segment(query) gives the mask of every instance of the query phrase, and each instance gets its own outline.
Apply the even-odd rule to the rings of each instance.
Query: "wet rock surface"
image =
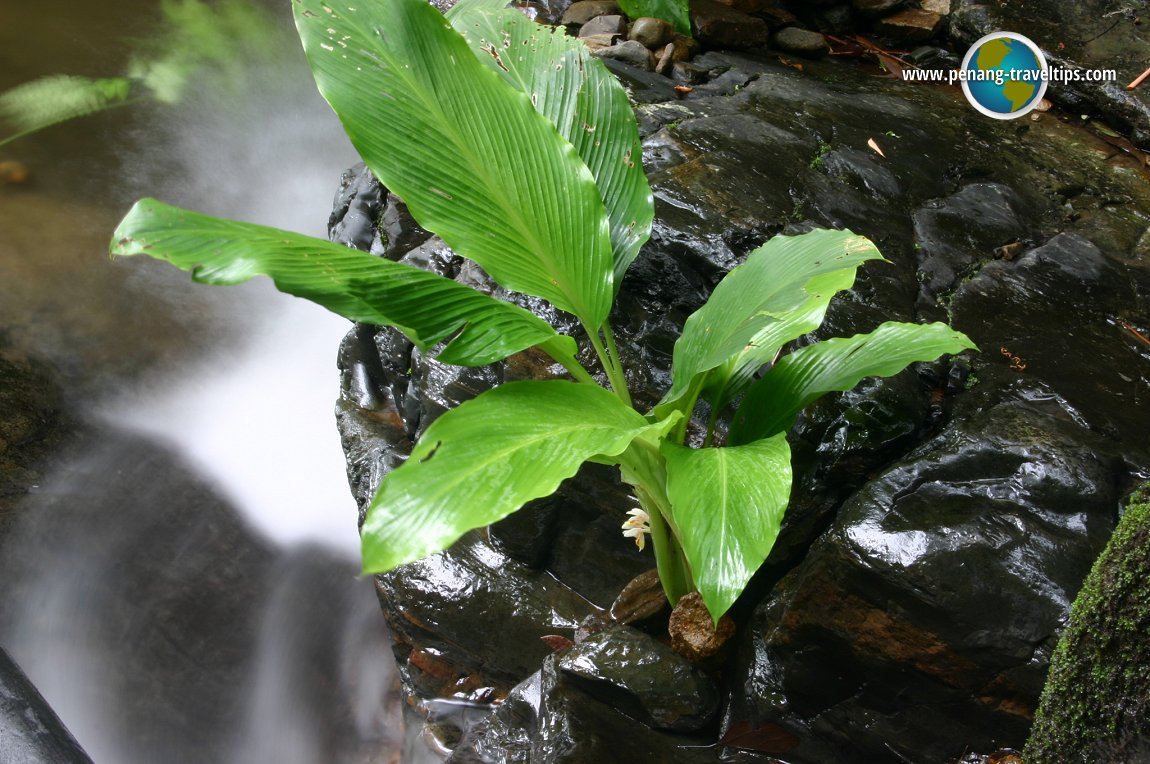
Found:
[[[623,707],[603,702],[586,691],[585,681],[561,669],[562,659],[554,656],[544,661],[542,668],[515,688],[505,702],[467,734],[448,760],[452,764],[577,764],[593,762],[635,762],[639,764],[700,764],[719,761],[719,753],[708,737],[694,737],[659,732],[636,719],[634,706],[626,702]],[[722,761],[762,761],[756,754],[736,753]]]
[[[53,381],[50,370],[35,361],[7,349],[0,342],[0,539],[14,517],[19,504],[27,494],[37,489],[55,462],[52,457],[64,444],[78,438],[78,426],[63,410],[59,391]]]
[[[769,29],[765,21],[714,0],[695,0],[692,4],[692,35],[701,43],[709,47],[729,49],[742,49],[764,45],[767,41]]]
[[[581,680],[588,693],[627,711],[632,716],[657,729],[691,732],[701,729],[713,719],[718,709],[718,693],[713,683],[703,672],[670,648],[644,633],[625,626],[617,626],[590,636],[560,656],[557,661],[558,670]]]
[[[544,572],[533,571],[503,555],[484,542],[475,532],[447,551],[377,577],[377,591],[392,630],[397,659],[405,682],[423,697],[463,695],[487,700],[505,695],[513,685],[535,669],[551,651],[541,637],[558,633],[570,633],[593,610],[586,602]],[[476,623],[478,603],[482,603],[483,624]],[[483,639],[476,639],[478,629],[484,633]]]
[[[982,2],[962,0],[950,16],[951,36],[959,43],[970,44],[984,35],[1001,30],[1010,30],[1027,36],[1043,50],[1051,66],[1073,70],[1112,69],[1118,72],[1118,81],[1090,82],[1084,77],[1076,81],[1050,83],[1046,96],[1075,110],[1103,112],[1119,129],[1130,133],[1137,144],[1150,149],[1150,88],[1126,89],[1126,85],[1142,72],[1150,59],[1150,40],[1145,25],[1150,6],[1143,1],[1116,7],[1098,2],[1071,3],[1033,2],[1027,4]]]
[[[803,761],[880,761],[899,756],[918,761],[942,761],[960,754],[965,746],[988,751],[1002,740],[1024,741],[1058,627],[1093,559],[1101,549],[1114,522],[1122,464],[1043,387],[1015,381],[992,393],[989,379],[960,399],[950,424],[933,439],[877,475],[843,505],[832,526],[756,612],[745,654],[747,683],[757,689],[752,696],[732,698],[727,726],[767,719],[793,734],[794,746],[772,752]]]
[[[1022,747],[1056,636],[1082,580],[1115,523],[1119,499],[1150,462],[1145,439],[1150,412],[1148,320],[1150,189],[1143,171],[1098,138],[1052,116],[1010,124],[984,119],[956,91],[876,78],[834,60],[806,61],[802,73],[771,58],[711,52],[690,62],[704,77],[686,97],[676,98],[647,73],[621,68],[636,101],[658,216],[652,237],[628,275],[612,318],[638,406],[651,406],[667,387],[671,350],[683,322],[728,270],[773,233],[846,226],[875,240],[889,261],[865,267],[853,289],[833,303],[819,337],[866,332],[884,320],[949,320],[979,343],[983,352],[916,368],[826,399],[803,414],[791,436],[795,455],[795,494],[773,555],[733,610],[738,648],[723,666],[722,724],[698,732],[713,749],[697,750],[629,715],[621,701],[603,702],[562,670],[563,656],[546,657],[537,633],[573,637],[578,608],[556,619],[551,605],[524,614],[523,643],[493,638],[507,619],[503,595],[467,594],[498,590],[497,578],[536,579],[532,602],[580,596],[605,609],[628,580],[652,565],[618,534],[629,498],[605,471],[572,479],[559,496],[436,558],[454,572],[439,584],[422,563],[394,572],[381,588],[388,620],[409,622],[402,651],[447,650],[431,615],[451,604],[451,681],[475,673],[510,695],[457,751],[453,761],[650,761],[739,760],[932,762],[958,758],[973,748]],[[364,504],[387,466],[397,464],[429,418],[501,379],[554,374],[546,363],[530,356],[485,370],[441,370],[388,330],[359,329],[344,343],[341,418],[357,498]],[[426,261],[459,278],[473,278],[449,254],[438,251]],[[563,327],[564,318],[523,300]]]
[[[92,764],[91,758],[86,754],[40,694],[7,653],[0,647],[0,729],[4,730],[0,738],[0,760],[14,764]]]

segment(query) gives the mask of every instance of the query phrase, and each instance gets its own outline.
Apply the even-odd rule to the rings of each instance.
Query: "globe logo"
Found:
[[[1013,119],[1027,114],[1037,106],[1045,94],[1048,82],[1049,68],[1042,51],[1029,39],[1016,33],[999,31],[989,34],[976,41],[965,55],[960,72],[961,87],[971,105],[984,115],[998,119]]]

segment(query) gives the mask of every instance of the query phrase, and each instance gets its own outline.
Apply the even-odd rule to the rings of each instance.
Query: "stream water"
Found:
[[[18,160],[29,172],[27,182],[0,187],[0,339],[7,351],[47,365],[71,413],[85,422],[85,435],[21,506],[14,524],[0,541],[0,644],[16,659],[96,762],[371,762],[388,760],[396,744],[390,651],[369,581],[356,577],[355,505],[348,493],[331,407],[339,386],[333,356],[348,322],[258,283],[223,289],[194,286],[186,275],[154,262],[109,260],[104,254],[114,225],[133,200],[145,195],[215,214],[321,235],[340,172],[356,160],[335,119],[316,95],[283,4],[265,4],[278,20],[275,59],[248,70],[240,84],[205,74],[177,107],[139,104],[61,125],[0,148],[0,160]],[[47,5],[0,5],[0,91],[49,73],[113,76],[124,71],[134,40],[147,38],[159,21],[159,0],[55,1]]]

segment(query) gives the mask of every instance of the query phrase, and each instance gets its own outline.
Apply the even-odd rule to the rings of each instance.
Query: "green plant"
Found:
[[[815,155],[807,166],[811,169],[820,169],[823,165],[825,161],[825,157],[831,152],[832,146],[826,142],[820,142]]]
[[[1,146],[56,124],[147,99],[166,105],[180,101],[190,80],[206,71],[223,76],[225,82],[239,82],[247,57],[265,55],[271,48],[270,20],[263,9],[248,0],[220,0],[213,5],[197,0],[164,0],[161,4],[162,21],[159,28],[132,57],[126,74],[118,77],[93,78],[71,75],[52,75],[27,82],[0,94],[0,119],[11,127],[11,134],[0,138]]]
[[[476,261],[503,287],[545,299],[578,318],[608,380],[609,391],[578,361],[576,340],[522,309],[436,275],[309,237],[179,210],[149,199],[138,202],[114,234],[113,254],[149,254],[190,270],[198,282],[229,284],[268,274],[281,290],[311,299],[356,321],[395,326],[445,364],[484,365],[536,346],[560,363],[575,380],[521,381],[491,389],[431,423],[404,465],[387,475],[368,510],[362,533],[365,572],[384,571],[444,549],[468,530],[498,521],[531,500],[550,494],[586,461],[618,465],[642,506],[623,526],[641,544],[649,532],[663,585],[672,602],[696,588],[716,621],[730,606],[770,551],[789,497],[791,478],[786,432],[801,408],[828,391],[849,389],[865,376],[893,374],[908,364],[973,347],[967,338],[944,325],[884,324],[872,333],[818,343],[777,358],[785,344],[819,327],[832,295],[851,286],[860,263],[881,257],[869,240],[845,231],[820,231],[768,241],[722,280],[706,305],[689,318],[673,352],[673,386],[651,412],[633,409],[608,316],[623,275],[650,232],[654,209],[633,113],[619,84],[578,42],[534,24],[499,0],[463,0],[444,18],[423,0],[294,0],[296,21],[317,82],[370,169],[406,202],[414,217],[458,252]],[[688,421],[703,400],[711,406],[703,448],[687,447]],[[724,447],[712,443],[718,419],[739,400]]]

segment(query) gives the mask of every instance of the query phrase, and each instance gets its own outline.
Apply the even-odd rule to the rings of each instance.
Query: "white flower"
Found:
[[[622,524],[623,534],[626,537],[634,538],[637,548],[642,551],[645,547],[645,543],[646,535],[650,533],[650,519],[648,513],[639,508],[633,508],[626,513],[632,516]]]

